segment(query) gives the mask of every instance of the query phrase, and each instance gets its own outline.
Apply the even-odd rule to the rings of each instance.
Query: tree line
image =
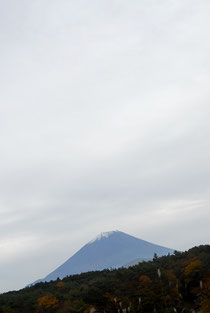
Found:
[[[153,261],[142,262],[135,266],[127,268],[113,269],[109,269],[69,276],[62,280],[58,279],[55,281],[38,283],[34,286],[28,287],[18,291],[10,292],[0,295],[0,313],[100,313],[190,313],[210,313],[210,245],[202,245],[204,246],[195,247],[185,252],[181,252],[175,251],[174,255],[169,255],[161,257],[154,256]]]

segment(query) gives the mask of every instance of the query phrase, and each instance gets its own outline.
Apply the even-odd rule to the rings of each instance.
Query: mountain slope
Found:
[[[105,312],[113,313],[120,312],[168,313],[176,312],[193,313],[191,312],[210,313],[210,245],[204,246],[196,247],[184,252],[175,252],[173,255],[156,258],[152,261],[140,263],[128,269],[124,268],[84,273],[48,283],[41,283],[34,286],[17,291],[10,292],[0,295],[0,313],[64,313]]]
[[[129,268],[130,266],[134,266],[137,265],[142,262],[144,262],[142,261],[146,262],[151,260],[151,258],[138,258],[136,259],[135,259],[131,261],[128,263],[124,264],[124,266],[122,267]]]
[[[113,231],[111,232],[102,233],[93,240],[84,246],[63,264],[48,275],[44,279],[38,281],[47,281],[54,280],[58,278],[62,278],[68,275],[77,274],[90,271],[101,270],[108,268],[118,268],[138,258],[145,259],[152,259],[155,252],[159,256],[165,255],[169,253],[173,253],[174,250],[147,242],[119,231]]]

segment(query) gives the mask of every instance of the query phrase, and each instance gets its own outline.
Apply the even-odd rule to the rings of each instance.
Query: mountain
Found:
[[[79,274],[83,272],[102,270],[108,268],[118,268],[124,266],[137,259],[139,261],[152,259],[155,253],[159,256],[167,255],[168,253],[172,254],[174,250],[151,243],[137,238],[120,231],[103,232],[84,246],[64,263],[44,278],[33,283],[55,280],[59,277],[61,279],[66,276],[74,274]]]
[[[134,266],[140,263],[141,262],[146,262],[151,260],[151,258],[137,258],[125,264],[123,267],[127,268],[131,266]]]
[[[122,312],[132,313],[137,312],[152,313],[150,312],[165,313],[173,312],[196,313],[210,313],[210,245],[203,245],[184,252],[175,251],[173,255],[163,256],[159,258],[155,258],[150,262],[144,262],[132,267],[113,270],[107,270],[90,272],[68,277],[66,277],[62,280],[46,283],[42,283],[17,291],[11,291],[0,295],[0,313],[72,313],[107,312],[111,313]]]

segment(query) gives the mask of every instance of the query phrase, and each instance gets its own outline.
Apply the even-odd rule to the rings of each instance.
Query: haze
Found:
[[[210,243],[210,204],[210,127],[209,123],[210,109],[210,51],[209,20],[210,4],[209,0],[125,0],[58,0],[0,0],[0,157],[0,292],[21,288],[39,278],[44,277],[100,232],[117,229],[151,242],[179,250],[184,250],[196,245]]]

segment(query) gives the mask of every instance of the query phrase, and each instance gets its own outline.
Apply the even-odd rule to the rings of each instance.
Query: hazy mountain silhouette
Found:
[[[137,238],[119,231],[113,231],[111,232],[102,233],[93,240],[84,246],[64,263],[44,278],[35,282],[55,280],[59,277],[61,279],[66,276],[79,273],[98,270],[102,270],[106,268],[116,268],[124,266],[132,265],[134,260],[137,263],[143,260],[147,260],[152,259],[155,253],[159,256],[166,255],[175,251],[169,248],[163,247]]]

